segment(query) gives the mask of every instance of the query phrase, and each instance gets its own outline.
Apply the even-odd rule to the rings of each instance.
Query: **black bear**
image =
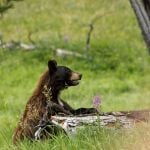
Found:
[[[39,123],[45,114],[46,114],[45,119],[47,119],[54,115],[61,113],[69,115],[89,114],[94,113],[98,113],[96,109],[94,108],[84,108],[74,109],[60,98],[60,91],[67,88],[71,86],[75,86],[79,84],[79,80],[81,80],[82,76],[81,74],[73,71],[67,67],[63,66],[57,66],[57,62],[55,60],[52,60],[48,61],[48,70],[44,72],[44,73],[41,77],[35,90],[32,95],[29,99],[26,105],[26,107],[22,117],[21,118],[16,129],[15,130],[13,137],[13,142],[15,145],[18,140],[22,140],[25,138],[32,140],[34,140],[35,137],[36,127]],[[46,113],[44,112],[49,111]]]

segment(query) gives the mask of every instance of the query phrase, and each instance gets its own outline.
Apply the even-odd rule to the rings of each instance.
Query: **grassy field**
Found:
[[[98,149],[103,150],[124,150],[129,149],[146,150],[150,149],[150,126],[145,124],[128,131],[126,130],[110,130],[97,127],[88,127],[78,132],[77,135],[69,139],[62,135],[50,141],[30,143],[26,141],[20,144],[19,148],[12,146],[12,133],[20,117],[24,110],[25,104],[32,93],[41,74],[47,67],[47,61],[52,58],[57,60],[58,64],[65,65],[83,74],[83,78],[79,86],[70,88],[62,92],[62,98],[76,108],[81,107],[92,107],[92,100],[95,95],[99,95],[102,99],[102,111],[130,110],[137,109],[143,109],[150,108],[150,59],[133,12],[128,1],[118,0],[108,0],[110,1],[98,0],[94,2],[87,0],[66,0],[62,1],[58,0],[26,0],[16,4],[14,9],[9,10],[0,21],[0,32],[5,42],[13,40],[29,43],[28,37],[28,33],[32,31],[32,37],[38,47],[35,51],[27,52],[19,49],[9,50],[0,49],[0,150],[21,149],[21,150],[38,149],[75,150],[79,149],[83,150],[89,149],[94,150]],[[72,57],[68,58],[60,58],[55,56],[53,52],[57,47],[79,52],[85,55],[85,43],[88,30],[88,24],[94,18],[100,16],[95,24],[91,39],[91,46],[87,54],[93,59],[90,61]]]

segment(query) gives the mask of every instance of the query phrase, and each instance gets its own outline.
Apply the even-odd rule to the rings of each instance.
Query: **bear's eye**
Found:
[[[63,75],[58,74],[55,76],[55,80],[58,81],[64,81],[65,80],[65,76]]]

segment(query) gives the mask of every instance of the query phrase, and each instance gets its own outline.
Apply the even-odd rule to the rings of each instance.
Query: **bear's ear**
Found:
[[[57,62],[54,60],[49,60],[48,62],[48,66],[50,75],[54,73],[55,71],[56,73],[57,67]]]

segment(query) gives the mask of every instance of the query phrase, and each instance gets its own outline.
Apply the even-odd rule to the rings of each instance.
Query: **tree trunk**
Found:
[[[130,0],[131,5],[135,13],[140,27],[142,32],[142,34],[147,45],[149,52],[150,55],[150,1],[148,0],[142,0],[142,4],[139,0]]]

